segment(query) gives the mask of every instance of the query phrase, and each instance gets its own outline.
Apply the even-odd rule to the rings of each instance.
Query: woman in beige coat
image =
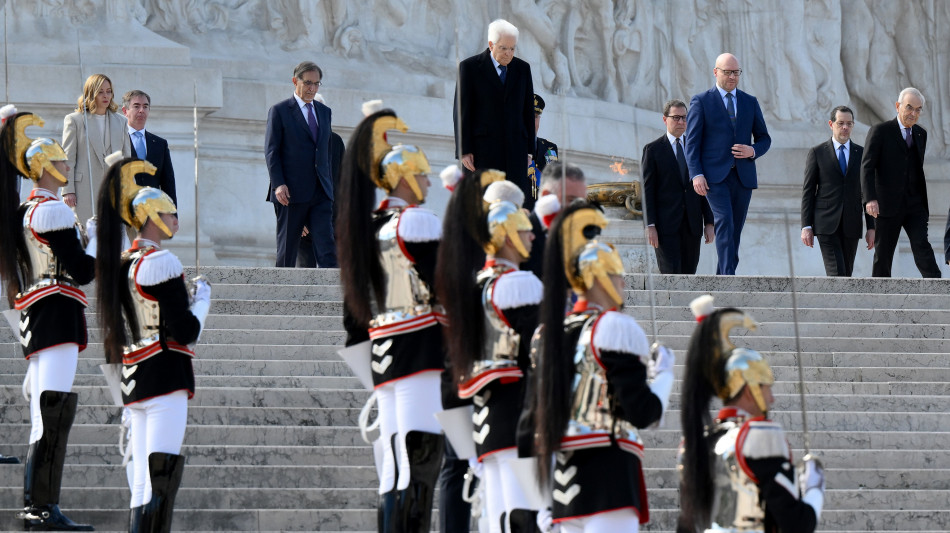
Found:
[[[102,74],[92,74],[84,83],[82,96],[78,99],[76,112],[65,116],[62,143],[68,159],[68,183],[63,189],[63,200],[74,209],[79,219],[84,221],[92,216],[92,205],[97,194],[106,169],[105,156],[121,149],[123,157],[131,157],[131,143],[127,128],[127,120],[123,115],[116,113],[118,106],[114,101],[111,79]]]

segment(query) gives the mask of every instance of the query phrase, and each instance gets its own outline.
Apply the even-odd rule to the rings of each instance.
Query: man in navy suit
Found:
[[[810,149],[806,158],[801,207],[802,243],[812,248],[817,237],[827,276],[851,276],[862,229],[862,214],[866,220],[867,228],[865,239],[869,251],[874,245],[875,231],[873,218],[864,214],[863,204],[861,200],[860,163],[864,148],[852,141],[850,137],[854,122],[852,110],[845,106],[838,106],[832,110],[829,122],[833,135],[831,139]]]
[[[140,159],[144,159],[153,164],[157,169],[154,175],[143,173],[136,175],[137,185],[158,188],[164,192],[177,204],[176,188],[174,173],[167,141],[145,129],[146,123],[150,113],[150,96],[142,90],[132,90],[124,93],[122,110],[127,119],[128,129],[132,147],[132,155]]]
[[[535,116],[533,82],[529,64],[514,56],[519,34],[517,27],[499,18],[490,24],[488,30],[488,48],[480,54],[468,58],[460,62],[454,116],[457,155],[463,167],[470,172],[480,169],[496,169],[506,172],[506,179],[518,185],[525,194],[524,208],[531,210],[536,199],[537,183],[532,184],[528,176],[528,157],[535,149]]]
[[[717,58],[714,70],[716,87],[692,97],[687,117],[686,154],[688,169],[694,190],[707,198],[715,219],[715,238],[718,257],[717,274],[734,275],[739,261],[738,254],[741,232],[744,225],[752,192],[757,186],[755,159],[763,156],[772,144],[757,98],[737,89],[741,71],[737,57],[726,52]]]
[[[305,226],[311,231],[314,254],[319,268],[337,267],[332,216],[334,191],[330,165],[329,143],[331,127],[331,112],[328,107],[313,100],[322,81],[322,71],[314,62],[304,61],[295,67],[293,76],[294,96],[269,108],[265,137],[265,158],[270,180],[268,200],[274,202],[277,216],[277,250],[276,267],[295,267],[301,234]]]
[[[705,198],[697,194],[690,183],[685,156],[684,138],[687,110],[686,104],[679,100],[671,100],[664,105],[663,118],[667,131],[663,136],[644,146],[641,164],[644,203],[647,220],[647,239],[649,244],[655,248],[658,267],[662,274],[695,274],[700,256],[700,240],[704,237],[707,244],[714,240],[713,215]]]
[[[927,131],[916,124],[925,102],[919,90],[913,87],[902,90],[896,103],[897,118],[871,126],[866,139],[866,146],[861,162],[861,183],[866,212],[875,219],[876,229],[872,277],[890,277],[894,252],[902,227],[908,236],[916,266],[924,278],[940,278],[941,274],[928,238],[929,207],[923,166],[927,137]]]

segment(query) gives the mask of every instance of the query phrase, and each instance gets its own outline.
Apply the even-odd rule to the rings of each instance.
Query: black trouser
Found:
[[[890,277],[893,258],[902,227],[909,239],[915,263],[922,276],[926,278],[941,278],[941,273],[935,259],[934,251],[928,240],[928,231],[929,213],[919,196],[909,196],[904,199],[900,212],[892,216],[879,215],[876,220],[875,249],[872,272],[873,277]]]

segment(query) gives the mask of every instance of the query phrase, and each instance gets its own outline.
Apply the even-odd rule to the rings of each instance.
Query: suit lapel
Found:
[[[158,143],[154,135],[150,133],[146,130],[145,134],[146,156],[146,160],[152,163],[157,167],[159,163]]]
[[[828,140],[825,144],[826,149],[825,149],[828,159],[829,163],[833,165],[838,171],[837,175],[844,177],[845,174],[842,174],[840,168],[840,164],[838,160],[838,155],[832,140]],[[849,150],[849,156],[848,165],[846,170],[850,169],[851,165],[850,152]]]
[[[314,141],[311,135],[309,126],[304,117],[301,108],[299,107],[295,98],[291,97],[288,103],[289,113],[293,116],[295,121],[301,129],[303,135],[312,142]]]
[[[505,85],[502,83],[497,71],[492,60],[490,50],[486,50],[483,54],[482,62],[485,73],[488,78],[492,80],[492,86],[499,91],[505,92]],[[511,75],[510,70],[508,75]]]

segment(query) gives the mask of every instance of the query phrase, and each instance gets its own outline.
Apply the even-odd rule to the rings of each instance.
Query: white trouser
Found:
[[[133,478],[131,486],[131,496],[130,509],[147,503],[151,500],[152,492],[150,477],[148,470],[148,456],[154,452],[179,455],[185,432],[187,419],[188,391],[183,390],[139,402],[128,406],[131,417],[131,437]]]
[[[428,371],[388,383],[376,389],[378,413],[383,450],[382,471],[377,474],[380,480],[379,493],[383,494],[393,489],[402,490],[408,487],[410,479],[408,452],[405,447],[405,437],[408,432],[413,431],[440,434],[442,430],[434,414],[442,410],[440,371]],[[396,467],[392,445],[392,435],[396,435],[396,453],[399,457],[398,480],[396,480]]]
[[[499,451],[485,457],[482,462],[484,467],[484,489],[485,507],[489,522],[489,529],[491,533],[502,533],[500,521],[502,513],[507,513],[506,518],[515,509],[532,510],[532,504],[522,489],[519,480],[507,465],[507,460],[517,459],[517,449]]]
[[[561,533],[612,533],[622,531],[626,533],[639,533],[639,518],[634,510],[627,508],[593,515],[588,517],[565,521],[560,523]]]
[[[40,396],[43,391],[71,392],[78,361],[78,345],[74,343],[68,343],[45,349],[30,356],[27,379],[29,380],[31,421],[32,425],[29,444],[41,440],[43,433],[43,424],[40,406]]]

